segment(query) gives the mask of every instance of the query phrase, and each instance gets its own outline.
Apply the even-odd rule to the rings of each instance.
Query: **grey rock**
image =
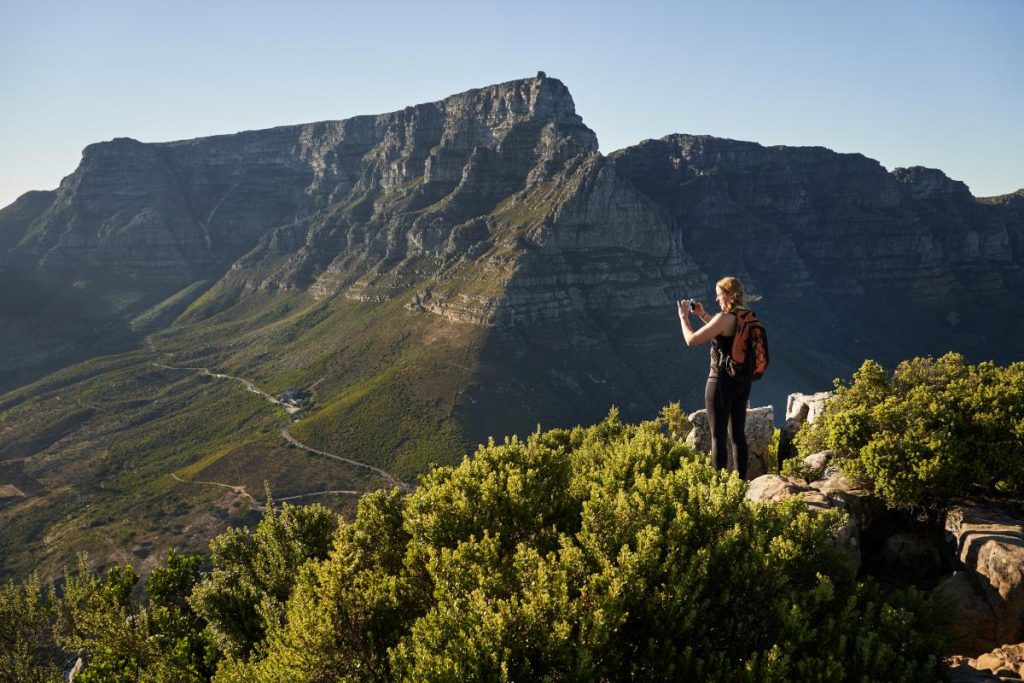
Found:
[[[774,433],[773,410],[770,405],[756,408],[748,408],[745,429],[749,457],[747,479],[752,480],[762,475],[766,470],[765,463]],[[711,453],[711,434],[706,410],[700,410],[688,416],[693,428],[687,438],[686,444],[698,452]],[[735,471],[735,455],[731,441],[728,445],[729,453],[729,468]]]
[[[812,488],[814,488],[825,494],[833,494],[842,491],[847,491],[856,488],[846,477],[844,473],[836,467],[832,466],[826,466],[820,480],[811,483]]]
[[[832,392],[820,392],[812,394],[793,393],[787,397],[786,420],[794,420],[801,424],[806,423],[813,423],[823,412],[828,401],[832,396]]]
[[[832,451],[827,450],[807,456],[803,459],[804,465],[808,468],[812,470],[824,472],[829,463],[834,456]]]
[[[786,420],[780,431],[778,458],[780,468],[785,461],[797,455],[793,441],[796,434],[805,423],[812,423],[823,413],[826,403],[832,396],[832,392],[821,392],[813,394],[792,393],[787,397]]]

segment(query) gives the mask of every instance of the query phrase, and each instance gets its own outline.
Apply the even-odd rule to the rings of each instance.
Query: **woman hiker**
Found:
[[[746,479],[748,463],[748,448],[745,436],[746,409],[751,389],[751,380],[738,381],[720,369],[725,355],[730,354],[737,324],[735,311],[746,308],[744,290],[740,281],[732,276],[722,278],[716,285],[716,300],[722,311],[711,317],[700,302],[678,301],[678,312],[685,342],[690,347],[711,342],[710,359],[710,371],[705,390],[705,400],[712,441],[713,464],[718,469],[726,469],[728,465],[728,441],[730,424],[738,472],[741,478]],[[705,323],[699,330],[694,331],[689,317],[691,312]]]

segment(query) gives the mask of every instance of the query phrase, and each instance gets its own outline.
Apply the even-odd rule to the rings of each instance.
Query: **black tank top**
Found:
[[[716,336],[711,342],[709,379],[717,379],[719,375],[719,370],[724,356],[730,355],[735,333],[729,336],[721,335]]]
[[[726,336],[722,335],[718,335],[711,341],[709,379],[717,379],[719,375],[719,369],[724,356],[728,355],[731,349],[735,335]]]

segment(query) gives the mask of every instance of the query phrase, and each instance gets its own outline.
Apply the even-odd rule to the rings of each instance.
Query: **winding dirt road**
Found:
[[[290,445],[313,454],[332,459],[357,467],[367,469],[375,473],[389,486],[398,488],[405,492],[412,490],[411,484],[397,480],[384,470],[375,466],[314,448],[295,439],[288,431],[287,426],[280,430],[281,437]],[[211,377],[232,380],[242,383],[246,390],[261,396],[270,402],[282,406],[290,415],[299,412],[300,408],[285,402],[261,390],[247,379],[222,373],[216,373],[204,367],[192,367],[172,366],[151,361],[152,366],[170,370],[198,372]],[[281,501],[316,495],[339,494],[350,494],[359,495],[360,492],[345,490],[326,490],[277,499]],[[254,505],[260,506],[255,500],[243,487],[215,482],[192,482],[194,483],[213,484],[232,489],[250,499]],[[184,481],[176,475],[172,475],[177,481]]]
[[[172,472],[171,477],[181,483],[215,486],[229,489],[238,494],[248,499],[253,508],[264,512],[266,507],[262,505],[246,490],[245,486],[226,484],[220,482],[197,480],[185,480]],[[327,495],[351,495],[360,496],[365,492],[354,490],[328,489],[324,490],[273,498],[271,503],[277,503],[312,497]]]
[[[196,371],[208,376],[216,378],[235,380],[243,384],[247,390],[263,397],[270,402],[282,406],[290,415],[300,411],[301,409],[283,401],[261,390],[248,380],[244,378],[229,375],[221,373],[214,373],[207,368],[199,367],[181,367],[171,366],[154,362],[150,362],[152,366],[173,370],[181,370]]]

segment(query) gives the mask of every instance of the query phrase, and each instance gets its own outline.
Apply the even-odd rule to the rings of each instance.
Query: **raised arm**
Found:
[[[678,306],[679,316],[683,335],[687,346],[694,346],[709,342],[716,336],[725,332],[728,328],[730,320],[725,313],[719,313],[709,319],[702,308],[694,313],[706,323],[698,330],[694,330],[684,303],[680,302]]]

